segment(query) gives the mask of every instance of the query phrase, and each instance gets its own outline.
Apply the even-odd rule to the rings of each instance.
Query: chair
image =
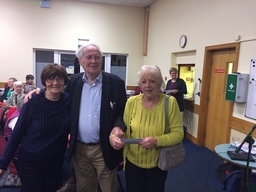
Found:
[[[6,180],[3,184],[3,177],[2,179],[0,188],[20,188],[21,186],[21,182],[19,177],[18,174],[17,167],[18,169],[17,162],[17,157],[14,157],[8,166],[8,171],[6,171],[5,178]],[[0,155],[2,155],[8,140],[8,138],[4,133],[4,129],[6,117],[8,109],[3,106],[0,106]]]
[[[13,107],[7,110],[9,111],[6,112],[6,116],[5,120],[7,121],[10,117],[17,109],[17,107]]]
[[[135,89],[135,95],[139,95],[141,92],[142,94],[142,92],[139,86],[136,86]]]
[[[21,183],[20,179],[18,175],[17,166],[15,163],[15,157],[9,164],[6,171],[5,172],[0,178],[0,190],[1,192],[1,188],[19,188],[21,187]],[[7,138],[4,134],[4,133],[0,131],[0,156],[3,153],[7,143]]]

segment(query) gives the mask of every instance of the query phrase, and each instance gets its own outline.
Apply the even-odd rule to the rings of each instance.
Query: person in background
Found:
[[[28,75],[26,75],[25,80],[26,78],[26,83],[25,81],[24,85],[34,85],[34,76],[30,74]]]
[[[23,106],[24,102],[24,98],[26,94],[35,89],[36,89],[36,87],[32,85],[27,85],[24,89],[24,94],[20,95],[22,96],[17,97],[17,103],[16,108],[11,114],[7,113],[6,117],[6,121],[4,130],[4,134],[8,137],[10,137],[10,135],[17,121],[18,117],[20,113],[21,107]],[[15,88],[15,84],[19,81],[13,83]],[[10,112],[11,109],[9,108],[8,112]]]
[[[63,90],[69,79],[66,71],[63,66],[56,64],[49,64],[43,68],[41,75],[41,82],[45,87],[45,91],[43,91],[39,94],[34,94],[29,102],[25,103],[21,109],[19,117],[13,130],[3,154],[0,158],[0,175],[2,175],[7,166],[13,157],[18,148],[18,170],[22,185],[22,191],[27,192],[56,192],[61,187],[62,183],[63,166],[64,156],[66,150],[71,121],[70,120],[70,98],[68,93],[64,93]]]
[[[19,97],[17,102],[16,109],[6,121],[5,124],[4,131],[5,137],[6,135],[8,139],[9,138],[12,132],[12,131],[14,128],[20,114],[21,107],[23,106],[24,102],[24,96],[26,95],[21,96],[23,97]]]
[[[9,98],[6,102],[7,106],[12,107],[16,107],[17,103],[18,103],[18,99],[22,97],[23,98],[24,98],[24,94],[23,83],[19,81],[15,81],[13,84],[13,92],[12,92],[10,97]]]
[[[27,94],[31,91],[35,89],[37,89],[37,87],[33,85],[25,85],[24,88],[24,94]]]
[[[27,85],[23,90],[23,85],[20,81],[16,81],[15,83],[14,81],[14,90],[11,95],[11,96],[7,101],[5,104],[5,107],[9,109],[8,110],[6,116],[6,121],[10,118],[15,111],[16,111],[15,115],[16,113],[16,116],[18,112],[17,112],[16,105],[18,105],[19,98],[24,98],[26,94],[30,91],[34,89],[36,89],[36,87],[32,85]]]
[[[137,144],[126,144],[124,150],[126,184],[127,192],[164,192],[166,177],[167,179],[167,171],[162,171],[158,166],[160,147],[174,145],[180,142],[183,138],[184,133],[183,132],[181,118],[179,108],[176,99],[170,95],[169,99],[169,108],[168,115],[169,129],[170,133],[164,135],[165,125],[165,101],[167,96],[163,93],[160,92],[161,86],[163,80],[159,66],[143,65],[138,73],[138,83],[143,93],[129,98],[126,104],[124,114],[124,120],[127,127],[125,135],[126,138],[141,139]],[[124,145],[124,144],[117,135],[110,135],[110,142],[114,149],[120,149],[120,146]]]
[[[3,94],[2,94],[0,98],[0,102],[6,102],[9,98],[13,90],[13,84],[16,80],[17,82],[17,79],[13,77],[11,77],[10,79],[9,77],[7,84],[7,88],[6,86]]]
[[[175,97],[178,103],[180,111],[183,112],[184,110],[184,94],[187,94],[187,89],[186,84],[184,80],[180,78],[178,78],[178,72],[177,68],[172,67],[171,69],[170,67],[169,73],[171,77],[170,81],[169,79],[166,86],[166,94],[171,95]]]
[[[24,98],[23,83],[19,81],[15,81],[13,84],[13,87],[14,89],[9,98],[5,103],[5,107],[9,110],[7,110],[5,118],[6,120],[7,121],[17,109],[16,108],[19,98]]]
[[[102,54],[98,46],[93,44],[89,44],[81,47],[77,50],[76,55],[85,72],[73,75],[64,90],[70,94],[72,103],[71,112],[71,131],[69,153],[69,158],[74,157],[74,166],[76,181],[76,191],[78,192],[93,191],[91,192],[97,191],[98,184],[103,192],[117,192],[117,166],[123,161],[122,154],[122,149],[118,150],[113,149],[109,142],[109,135],[114,134],[120,137],[124,136],[125,125],[123,121],[123,115],[125,104],[127,99],[124,80],[115,75],[102,71]]]
[[[26,78],[26,82],[24,84],[24,91],[26,95],[29,91],[30,91],[37,88],[34,84],[34,76],[30,74],[28,74],[27,76],[26,74],[25,80]]]

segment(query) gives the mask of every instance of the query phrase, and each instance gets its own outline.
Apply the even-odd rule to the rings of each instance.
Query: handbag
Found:
[[[158,165],[159,168],[164,171],[169,170],[173,168],[177,167],[183,164],[183,162],[185,154],[185,150],[183,146],[182,142],[181,142],[173,146],[160,147],[160,151]],[[167,134],[169,132],[168,129],[168,108],[169,98],[167,95],[165,102],[165,132],[163,133]]]

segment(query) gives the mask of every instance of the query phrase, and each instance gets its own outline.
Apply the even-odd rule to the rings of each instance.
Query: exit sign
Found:
[[[225,73],[225,69],[214,69],[214,73]]]

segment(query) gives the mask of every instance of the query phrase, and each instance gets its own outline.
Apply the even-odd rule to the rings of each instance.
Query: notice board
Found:
[[[256,119],[256,59],[252,59],[250,63],[250,68],[249,81],[248,88],[247,101],[246,105],[245,116],[252,119]]]

